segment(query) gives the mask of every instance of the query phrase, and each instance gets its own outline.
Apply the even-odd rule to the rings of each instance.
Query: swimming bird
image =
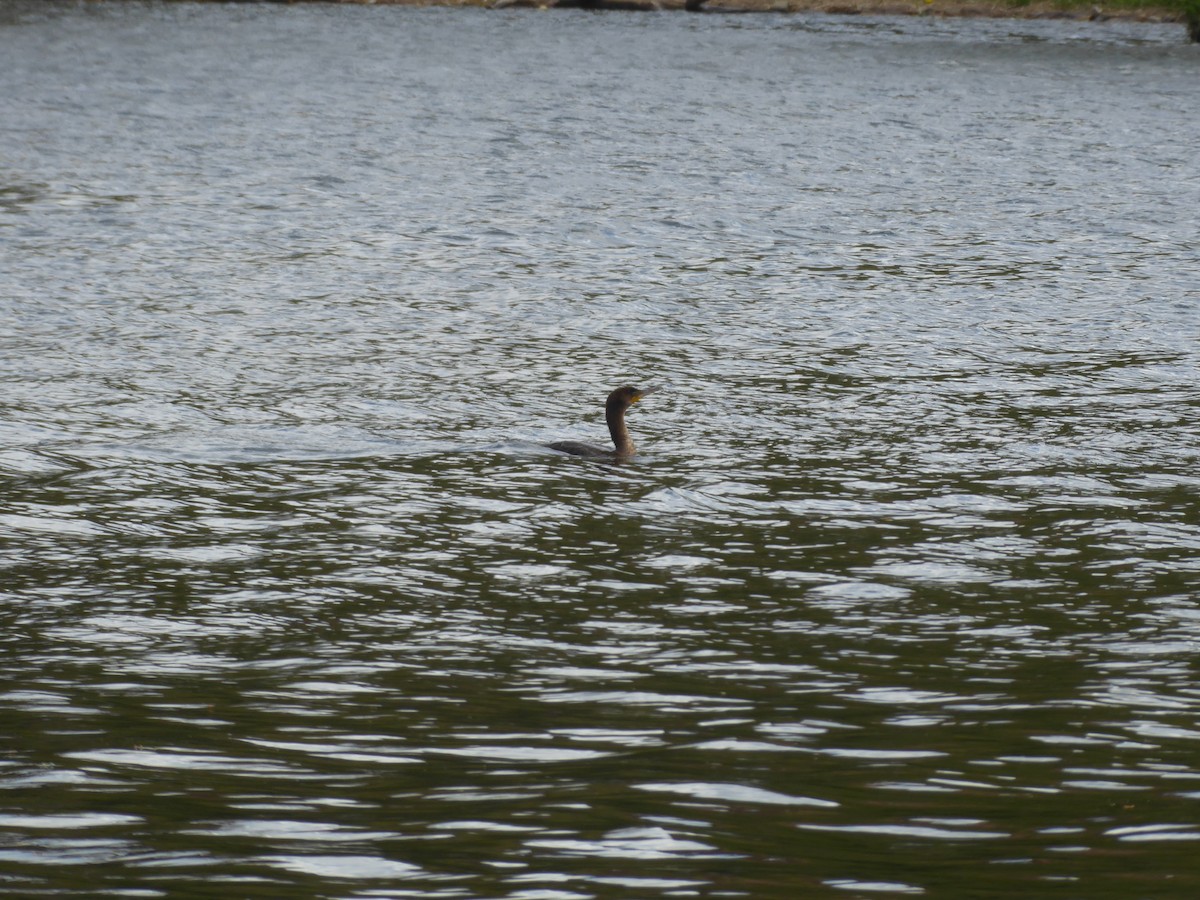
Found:
[[[557,442],[547,445],[551,449],[582,457],[625,458],[635,455],[636,449],[625,423],[625,414],[629,407],[651,393],[655,392],[658,388],[649,388],[639,389],[627,385],[618,388],[610,393],[606,401],[605,410],[607,424],[615,449],[608,449],[592,444],[574,441]]]

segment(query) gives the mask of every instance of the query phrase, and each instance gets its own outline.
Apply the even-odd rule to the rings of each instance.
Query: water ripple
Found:
[[[1194,62],[1175,25],[873,17],[634,16],[305,4],[15,4],[0,14],[5,106],[0,183],[0,383],[0,647],[6,680],[0,688],[0,895],[232,894],[459,897],[1043,896],[1064,886],[1093,897],[1200,895],[1194,860],[1198,692],[1191,662],[1200,639],[1194,249],[1200,186],[1195,173]],[[543,446],[563,438],[604,441],[603,396],[624,382],[664,385],[628,416],[641,453],[621,462],[570,459]]]

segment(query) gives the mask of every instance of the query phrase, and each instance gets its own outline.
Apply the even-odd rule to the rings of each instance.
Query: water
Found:
[[[0,398],[0,897],[436,898],[1191,897],[1200,892],[1200,695],[1195,660],[1200,631],[1198,175],[1194,91],[1200,60],[1178,26],[867,18],[715,17],[284,6],[39,3],[7,5],[0,28]],[[623,382],[663,384],[629,415],[642,454],[621,466],[569,459],[540,449],[548,440],[603,440],[602,396]]]

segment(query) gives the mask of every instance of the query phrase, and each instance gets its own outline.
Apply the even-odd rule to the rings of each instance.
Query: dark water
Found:
[[[4,6],[0,49],[0,897],[646,898],[671,897],[1188,898],[1200,895],[1200,457],[1197,55],[1178,26],[772,17],[731,17],[120,3]],[[629,417],[643,454],[623,466],[583,462],[540,450],[541,441],[603,438],[602,395],[625,381],[665,385]]]

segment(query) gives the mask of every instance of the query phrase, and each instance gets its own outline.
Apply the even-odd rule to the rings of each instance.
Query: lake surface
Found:
[[[1181,898],[1200,896],[1200,172],[1199,53],[1177,25],[234,5],[22,3],[0,14],[0,897],[379,898]],[[603,396],[621,383],[662,385],[629,414],[642,453],[625,464],[582,461],[542,449],[550,440],[604,440]]]

